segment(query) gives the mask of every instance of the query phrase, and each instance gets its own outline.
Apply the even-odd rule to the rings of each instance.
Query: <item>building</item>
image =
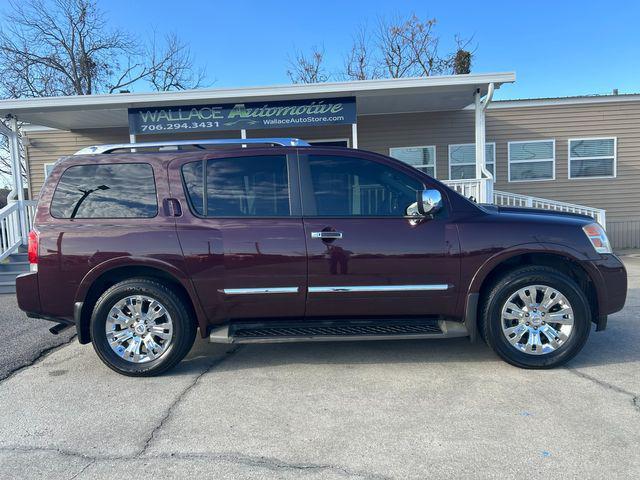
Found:
[[[34,199],[56,159],[95,144],[200,139],[204,138],[297,137],[310,142],[350,146],[390,155],[412,164],[479,201],[587,213],[605,225],[615,248],[640,248],[640,213],[637,209],[640,187],[640,95],[622,95],[491,101],[493,90],[516,80],[513,72],[404,79],[394,79],[233,89],[220,89],[7,100],[0,101],[0,115],[13,117],[14,126],[21,122],[28,172],[28,189]],[[26,207],[23,222],[28,226],[30,209]]]

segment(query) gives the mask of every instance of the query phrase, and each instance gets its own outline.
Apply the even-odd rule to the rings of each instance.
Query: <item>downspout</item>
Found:
[[[484,99],[481,103],[483,111],[482,120],[486,127],[486,111],[488,106],[492,99],[494,93],[495,87],[493,82],[489,84],[487,94]],[[484,162],[481,167],[483,173],[491,182],[495,181],[493,175],[487,170],[486,165],[486,157]],[[482,128],[486,132],[486,128]]]

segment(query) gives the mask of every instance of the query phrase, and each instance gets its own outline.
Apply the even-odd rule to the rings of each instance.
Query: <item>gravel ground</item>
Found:
[[[565,367],[549,371],[519,370],[501,361],[483,344],[472,345],[465,339],[420,341],[224,346],[198,341],[187,359],[171,372],[158,378],[136,379],[117,375],[99,362],[91,347],[71,342],[0,382],[0,478],[113,478],[130,477],[243,479],[248,478],[306,479],[519,478],[640,478],[640,328],[640,257],[625,255],[631,285],[626,308],[611,317],[606,332],[593,332],[583,352]],[[27,321],[3,302],[3,326]],[[25,337],[16,333],[11,341],[1,340],[10,348]],[[15,365],[31,362],[41,347]]]

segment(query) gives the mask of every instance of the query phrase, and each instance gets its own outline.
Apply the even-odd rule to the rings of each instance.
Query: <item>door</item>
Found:
[[[298,195],[297,166],[295,159],[271,149],[262,153],[247,149],[235,154],[208,154],[204,158],[173,161],[170,167],[172,195],[189,208],[177,220],[178,234],[185,258],[185,267],[191,277],[204,309],[210,321],[217,322],[227,319],[266,317],[295,317],[304,315],[306,288],[306,249]]]
[[[406,208],[417,200],[417,192],[425,188],[421,174],[376,155],[365,156],[361,153],[336,155],[326,150],[313,153],[307,150],[300,163],[303,198],[304,225],[308,254],[308,293],[306,316],[311,317],[336,316],[381,316],[451,314],[455,312],[460,271],[459,247],[456,227],[450,220],[446,199],[444,208],[433,218],[416,221],[405,216]]]

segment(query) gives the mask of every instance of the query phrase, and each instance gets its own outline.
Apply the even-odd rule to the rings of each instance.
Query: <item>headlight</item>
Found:
[[[609,254],[612,253],[611,247],[605,231],[601,225],[597,223],[593,223],[583,227],[583,230],[587,236],[597,253]]]

